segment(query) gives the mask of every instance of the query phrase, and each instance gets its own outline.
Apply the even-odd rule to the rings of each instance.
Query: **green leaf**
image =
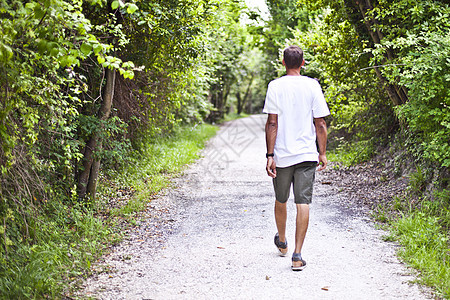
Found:
[[[112,2],[111,7],[113,10],[117,9],[119,6],[119,2],[120,1],[116,0]]]
[[[50,50],[50,55],[55,57],[59,55],[60,53],[60,49],[58,46],[53,48]]]
[[[125,74],[128,76],[124,78],[128,78],[127,77],[130,79],[133,79],[134,77],[134,73],[131,69],[129,72],[128,70]]]
[[[106,61],[104,57],[102,56],[97,56],[97,60],[99,64],[102,64]]]
[[[37,41],[37,47],[40,53],[43,53],[47,51],[47,41],[43,39],[39,39],[35,40]]]
[[[64,67],[68,65],[68,63],[67,56],[63,56],[58,59],[58,60],[62,68],[63,67]]]
[[[78,64],[78,60],[75,56],[69,55],[64,55],[58,59],[62,67],[69,66],[71,66],[75,64]]]
[[[1,51],[3,55],[3,56],[6,60],[10,60],[13,56],[13,51],[10,47],[6,45],[2,45],[2,47]]]
[[[101,44],[94,44],[93,46],[93,50],[95,55],[98,55],[103,48]]]
[[[50,51],[55,48],[58,48],[58,44],[55,42],[50,42],[46,43],[47,50]]]
[[[137,10],[138,10],[138,6],[132,3],[130,3],[129,5],[128,3],[127,12],[128,14],[132,14],[133,13]]]
[[[42,19],[45,15],[45,11],[43,11],[40,5],[34,7],[34,12],[36,19]]]
[[[28,2],[30,3],[26,3],[25,6],[27,9],[34,9],[36,7],[37,3],[33,2]]]
[[[87,43],[83,43],[80,48],[81,52],[85,55],[88,56],[92,51],[92,47],[91,45]]]
[[[126,61],[128,62],[124,62],[122,65],[123,68],[134,68],[135,66],[133,62],[131,61]]]

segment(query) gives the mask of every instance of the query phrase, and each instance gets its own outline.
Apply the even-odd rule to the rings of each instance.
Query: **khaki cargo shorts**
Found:
[[[292,183],[295,202],[297,204],[310,204],[312,200],[313,184],[314,184],[317,162],[303,162],[292,166],[283,168],[276,168],[277,176],[273,179],[273,183],[275,192],[276,200],[284,204],[289,198],[291,184]]]

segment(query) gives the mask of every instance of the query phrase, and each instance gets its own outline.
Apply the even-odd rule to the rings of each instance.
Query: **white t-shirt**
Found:
[[[277,167],[288,167],[306,161],[318,161],[318,153],[316,145],[316,133],[313,119],[324,117],[330,114],[319,83],[314,79],[304,76],[297,76],[287,75],[270,82],[268,86],[263,113],[278,114],[278,126],[277,135],[274,152],[274,157]]]

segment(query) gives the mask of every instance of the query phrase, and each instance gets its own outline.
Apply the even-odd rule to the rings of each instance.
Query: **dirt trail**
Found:
[[[101,273],[88,279],[82,292],[82,296],[103,299],[283,299],[371,299],[430,299],[430,295],[422,291],[419,286],[408,283],[414,278],[406,267],[399,263],[395,255],[396,245],[381,241],[384,232],[375,229],[370,221],[360,209],[348,207],[348,203],[330,182],[329,175],[318,173],[311,212],[310,225],[302,254],[308,265],[303,272],[290,271],[290,257],[279,257],[272,241],[276,231],[273,216],[273,192],[270,178],[265,173],[264,116],[253,116],[225,124],[204,151],[203,158],[187,170],[185,175],[175,180],[178,188],[152,202],[147,213],[137,222],[141,225],[96,268],[112,267],[113,272]],[[293,246],[295,213],[295,207],[291,197],[288,216],[288,241]]]

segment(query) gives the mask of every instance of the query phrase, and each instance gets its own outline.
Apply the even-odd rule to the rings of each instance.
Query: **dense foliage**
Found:
[[[449,23],[449,5],[439,1],[350,1],[300,1],[296,6],[297,10],[308,11],[311,22],[306,26],[298,26],[289,31],[294,35],[287,43],[298,43],[305,49],[307,63],[304,71],[306,75],[318,78],[322,84],[333,116],[333,131],[351,135],[354,141],[359,141],[369,156],[380,145],[393,139],[395,133],[401,132],[408,151],[415,156],[417,162],[436,166],[444,176],[448,173],[450,155],[449,150],[449,79],[448,75],[450,66],[448,38],[450,32]],[[442,177],[443,188],[447,185],[446,179]]]
[[[244,88],[250,87],[252,80],[238,68],[245,59],[242,54],[249,53],[251,38],[239,21],[247,9],[242,1],[216,0],[107,1],[57,0],[30,1],[2,0],[0,4],[0,136],[1,194],[0,211],[0,288],[2,298],[41,298],[60,291],[59,280],[79,275],[80,269],[87,268],[110,232],[92,211],[102,210],[100,201],[95,202],[99,174],[113,174],[141,156],[149,157],[148,150],[153,142],[160,141],[181,127],[201,123],[208,118],[215,121],[223,117],[226,96],[218,106],[214,100],[224,89],[236,95],[241,89],[236,82],[247,82]],[[249,93],[240,92],[242,112],[242,98],[249,99]]]
[[[450,69],[450,9],[446,1],[426,0],[364,0],[266,1],[271,17],[265,21],[254,11],[248,9],[243,0],[156,0],[152,1],[90,0],[0,0],[0,182],[0,291],[11,298],[39,298],[59,292],[58,280],[79,275],[82,268],[87,268],[99,246],[111,233],[92,211],[103,211],[96,195],[98,180],[121,172],[133,179],[132,172],[125,166],[138,166],[141,158],[159,172],[142,171],[158,181],[167,168],[149,161],[149,149],[158,149],[156,142],[185,126],[195,126],[203,121],[218,122],[228,113],[261,112],[267,83],[284,72],[279,60],[280,51],[288,44],[299,44],[305,51],[307,64],[302,72],[321,81],[331,112],[331,132],[336,138],[332,144],[356,153],[354,161],[366,160],[382,146],[398,144],[414,158],[414,165],[423,165],[424,181],[432,182],[441,192],[434,194],[421,185],[420,192],[428,191],[430,200],[436,195],[447,195],[450,160],[450,97],[449,93]],[[448,211],[448,197],[436,196],[441,206]],[[62,274],[61,269],[72,264],[73,268]]]
[[[330,149],[343,151],[351,164],[372,158],[380,151],[391,153],[397,175],[409,175],[409,187],[405,194],[396,197],[406,197],[407,209],[402,210],[403,218],[393,222],[394,236],[407,247],[401,253],[404,260],[423,272],[423,282],[433,286],[439,296],[450,297],[448,281],[450,270],[448,262],[450,211],[449,193],[450,161],[450,96],[449,92],[450,82],[449,38],[450,34],[450,7],[446,1],[423,0],[419,1],[401,0],[390,1],[380,0],[341,0],[337,1],[321,0],[296,2],[267,0],[273,18],[268,23],[272,31],[266,35],[268,45],[277,45],[266,49],[267,54],[275,56],[274,49],[281,49],[290,44],[299,44],[305,51],[306,64],[302,74],[316,78],[320,81],[332,114],[329,120],[331,136]],[[279,76],[283,74],[283,68],[278,64],[274,64]],[[425,222],[428,226],[426,237],[421,240],[416,236],[423,236]],[[392,205],[397,215],[399,209]],[[417,248],[424,250],[418,255]]]

